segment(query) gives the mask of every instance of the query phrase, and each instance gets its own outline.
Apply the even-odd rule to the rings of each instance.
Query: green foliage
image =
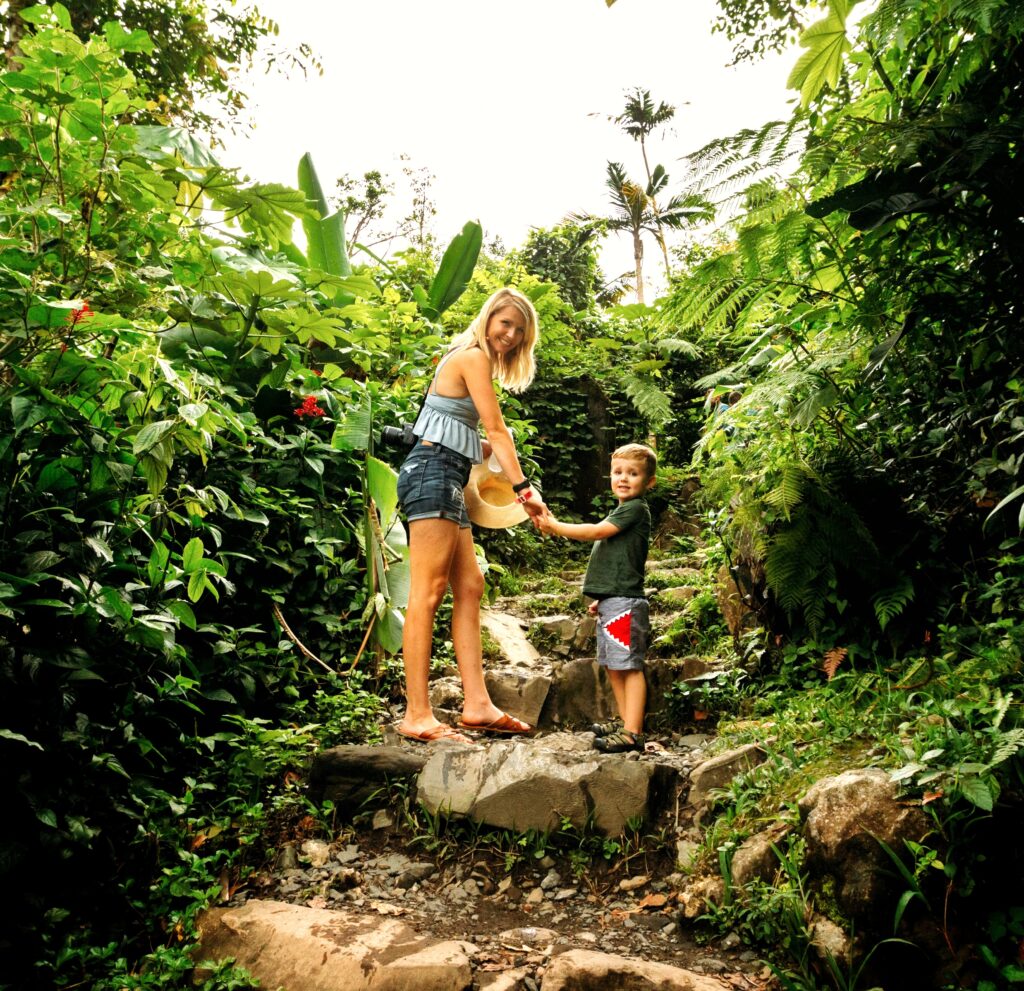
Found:
[[[720,718],[737,715],[744,708],[744,700],[751,692],[747,674],[741,668],[728,671],[715,671],[675,683],[665,695],[666,703],[671,725],[677,727],[681,725],[691,726],[697,731],[710,731]]]
[[[62,25],[80,37],[104,33],[111,39],[122,39],[125,65],[134,74],[147,100],[146,114],[152,119],[173,119],[191,128],[206,130],[236,118],[246,99],[236,86],[234,67],[251,64],[266,50],[267,42],[277,34],[277,25],[251,6],[240,10],[208,4],[200,0],[173,0],[156,4],[140,0],[66,0],[68,22]],[[279,58],[303,69],[306,63],[317,64],[304,44],[297,53],[266,52],[268,65]]]
[[[575,314],[592,314],[599,302],[610,302],[604,294],[604,281],[598,266],[595,241],[600,229],[596,226],[565,223],[550,229],[532,229],[524,246],[516,256],[527,272],[546,282],[557,284],[562,297]]]
[[[1015,525],[1021,471],[1015,451],[1024,424],[1019,398],[1021,351],[1007,315],[1019,308],[1018,233],[997,220],[1020,208],[1007,186],[1015,152],[1011,133],[1024,117],[1016,85],[1024,23],[1015,4],[956,4],[938,20],[933,2],[881,4],[845,36],[846,4],[831,4],[828,17],[807,31],[808,51],[793,74],[812,110],[712,144],[690,157],[696,178],[691,190],[725,206],[742,204],[734,239],[680,280],[663,310],[665,321],[731,350],[731,361],[697,385],[734,398],[705,430],[699,449],[708,499],[731,508],[731,542],[764,574],[767,590],[795,632],[869,620],[898,642],[935,624],[963,567],[980,590],[991,576],[995,549]]]
[[[728,39],[734,43],[734,53],[737,61],[752,61],[768,53],[781,51],[792,41],[802,27],[802,16],[805,11],[818,5],[814,0],[716,0],[720,12],[711,28],[713,32],[725,34]]]
[[[379,424],[408,414],[441,340],[436,328],[385,272],[347,274],[325,254],[309,267],[291,243],[293,222],[316,220],[302,191],[247,181],[181,128],[130,123],[146,105],[121,57],[149,45],[144,35],[112,28],[83,42],[67,31],[60,6],[24,12],[36,29],[21,40],[17,71],[0,74],[0,172],[0,435],[0,746],[20,770],[8,797],[0,874],[26,905],[2,940],[14,980],[126,986],[142,958],[152,969],[136,986],[180,985],[196,912],[235,887],[260,854],[255,838],[273,793],[285,789],[316,747],[373,738],[382,707],[378,685],[351,670],[372,617],[385,646],[398,649],[405,532],[393,526],[393,472],[366,455]],[[380,534],[366,532],[373,504],[381,511]],[[230,986],[226,971],[208,986]],[[448,279],[445,304],[459,288]]]
[[[318,215],[302,218],[307,241],[307,255],[310,265],[332,276],[345,277],[352,274],[345,243],[345,215],[340,209],[331,213],[310,155],[306,152],[300,160],[298,172],[298,183],[307,200]]]

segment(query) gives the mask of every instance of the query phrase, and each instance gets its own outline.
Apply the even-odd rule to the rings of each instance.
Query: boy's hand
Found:
[[[544,515],[540,516],[534,517],[534,522],[539,530],[547,535],[556,535],[556,528],[557,520],[548,510]]]
[[[589,614],[593,615],[597,615],[599,602],[597,599],[588,604],[587,610]]]

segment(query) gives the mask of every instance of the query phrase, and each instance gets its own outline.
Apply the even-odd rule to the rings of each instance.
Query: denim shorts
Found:
[[[622,597],[614,596],[599,600],[597,616],[597,662],[608,670],[642,670],[650,632],[648,599],[644,598]]]
[[[463,490],[468,481],[472,462],[466,457],[440,444],[427,445],[421,442],[412,449],[400,468],[397,489],[399,504],[408,521],[436,518],[454,521],[462,528],[470,528],[470,522],[464,500]]]

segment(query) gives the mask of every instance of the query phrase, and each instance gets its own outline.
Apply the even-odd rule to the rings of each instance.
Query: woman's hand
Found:
[[[491,457],[493,450],[489,441],[485,439],[481,439],[482,452],[483,460],[487,460]]]
[[[535,526],[541,528],[539,521],[548,515],[547,507],[535,489],[530,491],[530,497],[522,503],[523,507],[529,515]]]

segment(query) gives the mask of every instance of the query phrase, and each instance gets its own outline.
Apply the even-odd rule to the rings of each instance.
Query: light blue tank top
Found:
[[[438,395],[435,391],[437,374],[454,351],[450,351],[440,361],[413,430],[420,439],[442,445],[463,455],[475,464],[481,463],[483,454],[481,440],[478,430],[480,418],[471,396],[456,398]]]

